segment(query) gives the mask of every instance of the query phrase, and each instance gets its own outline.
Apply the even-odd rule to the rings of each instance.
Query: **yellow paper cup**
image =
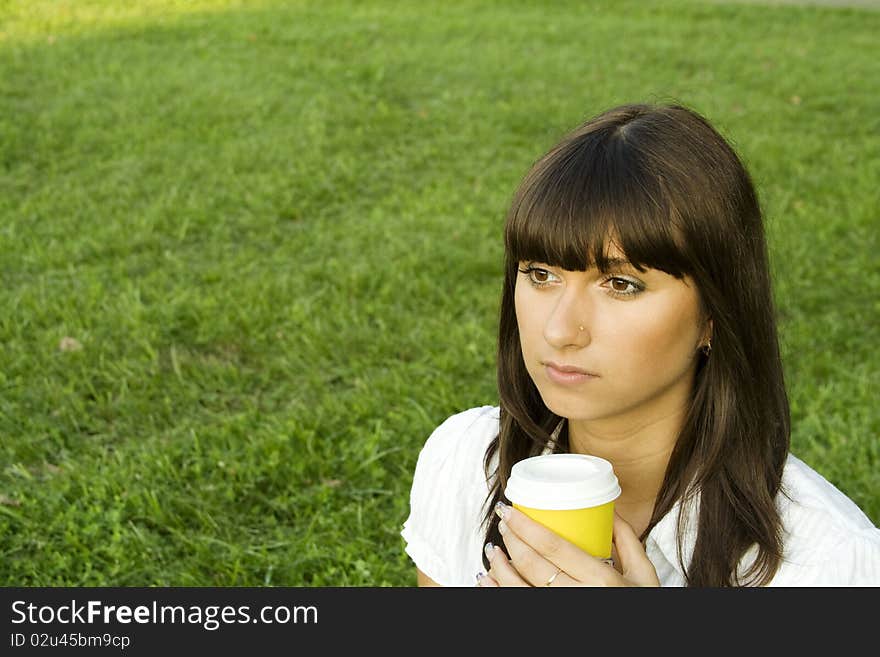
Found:
[[[595,557],[610,558],[611,552],[614,503],[621,491],[610,462],[598,457],[576,454],[548,454],[524,459],[514,465],[505,490],[506,497],[519,510]]]

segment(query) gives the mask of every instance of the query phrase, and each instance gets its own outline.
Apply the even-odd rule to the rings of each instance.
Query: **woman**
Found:
[[[790,421],[777,338],[762,217],[751,179],[733,150],[702,116],[682,106],[626,105],[609,110],[582,125],[540,159],[522,181],[512,203],[505,226],[506,259],[498,344],[499,407],[479,407],[454,415],[433,432],[419,455],[411,496],[411,512],[402,532],[421,585],[478,586],[670,585],[880,585],[880,532],[853,502],[789,452]],[[549,451],[591,454],[610,460],[623,490],[615,505],[613,565],[594,558],[511,507],[502,494],[514,462]]]

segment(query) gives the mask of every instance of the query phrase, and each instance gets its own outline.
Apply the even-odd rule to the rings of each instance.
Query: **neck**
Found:
[[[575,453],[589,454],[603,458],[611,462],[622,491],[615,504],[615,510],[640,534],[649,523],[657,495],[663,482],[668,462],[684,420],[686,410],[682,408],[669,413],[625,426],[610,426],[588,421],[569,420],[568,427],[570,452]]]

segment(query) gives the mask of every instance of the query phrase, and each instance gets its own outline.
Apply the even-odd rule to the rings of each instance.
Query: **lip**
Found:
[[[559,364],[552,361],[544,361],[543,364],[549,379],[557,383],[564,384],[576,384],[599,378],[599,375],[579,367],[569,365]]]

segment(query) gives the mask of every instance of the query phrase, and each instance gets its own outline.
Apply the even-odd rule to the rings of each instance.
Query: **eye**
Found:
[[[550,280],[550,276],[549,272],[543,269],[538,268],[534,268],[529,271],[530,278],[536,283],[542,284],[546,283]]]
[[[645,289],[643,283],[618,276],[608,278],[605,282],[611,294],[615,296],[624,297],[630,297],[636,295]]]
[[[525,274],[532,285],[539,288],[550,284],[558,280],[557,276],[545,268],[539,267],[530,263],[519,269],[520,273]]]
[[[619,278],[613,278],[610,282],[612,289],[617,292],[627,292],[632,291],[629,289],[635,287],[631,282],[625,279]]]

